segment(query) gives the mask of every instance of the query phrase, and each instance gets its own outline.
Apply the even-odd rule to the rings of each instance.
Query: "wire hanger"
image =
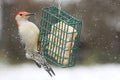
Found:
[[[57,3],[59,11],[58,14],[60,14],[61,9],[61,5],[62,1],[60,0],[53,0],[51,3],[51,5],[55,5],[55,1]]]

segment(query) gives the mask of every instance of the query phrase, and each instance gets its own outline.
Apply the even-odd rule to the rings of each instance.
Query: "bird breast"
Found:
[[[33,49],[37,48],[38,37],[39,35],[39,30],[37,26],[31,22],[25,22],[21,23],[21,25],[19,27],[19,34],[22,41],[24,43],[27,48]]]

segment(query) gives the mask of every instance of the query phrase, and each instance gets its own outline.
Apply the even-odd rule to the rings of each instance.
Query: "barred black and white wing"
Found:
[[[46,60],[43,54],[43,51],[40,51],[40,55],[39,53],[36,53],[34,56],[34,61],[39,68],[41,68],[42,65],[44,69],[48,72],[51,77],[53,76],[51,75],[55,75],[54,71],[53,70]]]

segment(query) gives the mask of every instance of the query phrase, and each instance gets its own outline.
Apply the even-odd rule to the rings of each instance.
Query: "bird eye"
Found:
[[[19,15],[22,16],[22,14]]]

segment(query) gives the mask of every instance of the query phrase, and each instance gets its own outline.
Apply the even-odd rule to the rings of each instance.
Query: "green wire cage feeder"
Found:
[[[40,28],[40,46],[44,48],[45,56],[45,58],[58,66],[63,67],[70,67],[75,65],[76,61],[76,59],[79,48],[77,44],[79,43],[80,39],[80,33],[82,25],[82,22],[74,17],[72,16],[68,13],[67,12],[57,8],[57,7],[53,5],[47,8],[43,8],[42,11],[41,21]]]

